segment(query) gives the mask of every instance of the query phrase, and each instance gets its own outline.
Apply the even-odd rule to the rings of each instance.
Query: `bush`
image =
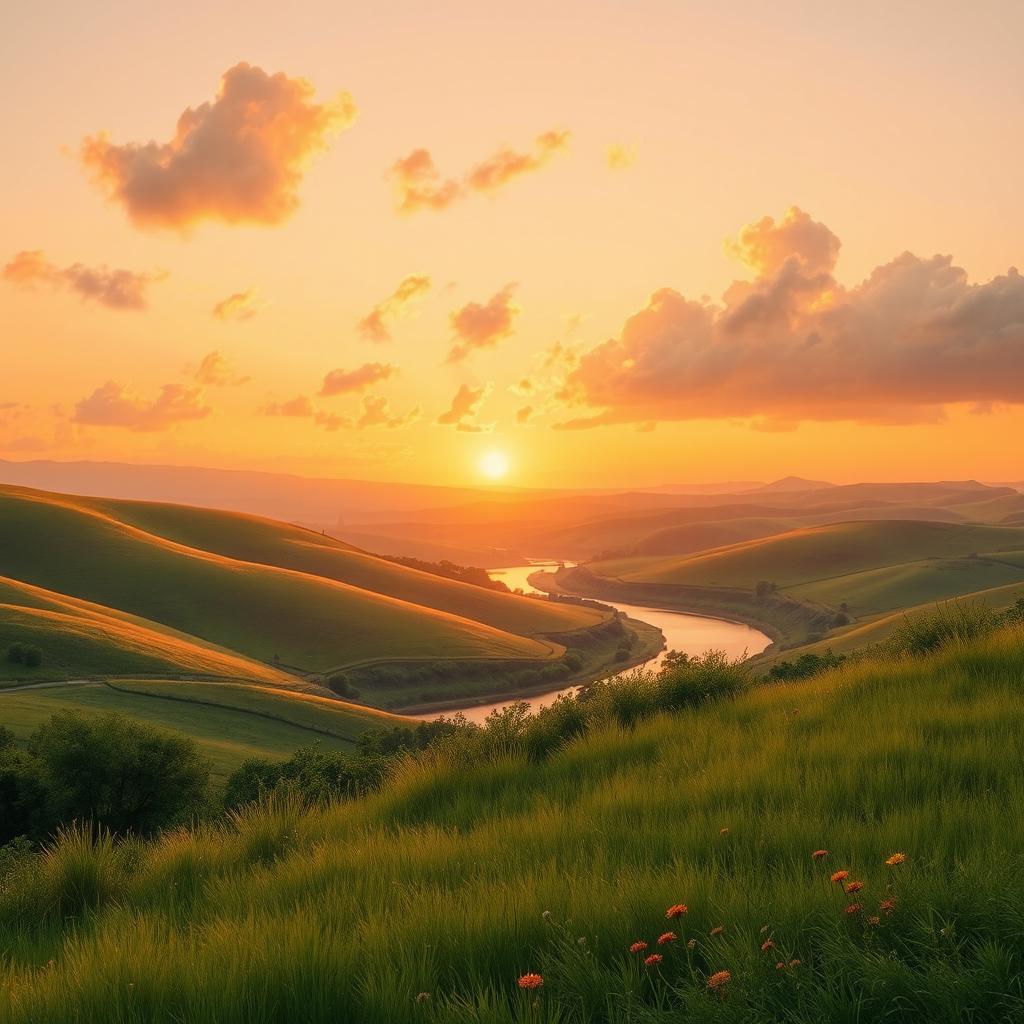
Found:
[[[927,654],[951,644],[968,643],[993,632],[1002,626],[1006,620],[980,601],[950,601],[937,606],[934,612],[905,617],[883,646],[883,651],[891,656],[909,655],[916,656]]]
[[[570,650],[564,655],[563,662],[569,669],[569,671],[574,673],[579,671],[583,668],[584,661],[580,652],[574,650]]]
[[[781,661],[772,666],[767,675],[768,679],[774,681],[787,681],[808,678],[821,672],[835,667],[847,660],[846,655],[836,655],[829,647],[821,655],[810,652],[802,654],[794,661]]]
[[[87,821],[116,833],[135,832],[146,834],[185,820],[208,803],[209,767],[193,740],[112,714],[89,718],[79,712],[60,712],[37,729],[29,739],[28,750],[45,792],[45,832],[64,822]]]
[[[12,663],[22,663],[24,660],[25,646],[18,642],[10,644],[7,650],[7,660]]]
[[[23,658],[24,664],[28,667],[39,667],[42,663],[43,657],[43,653],[38,647],[30,646],[26,646],[23,650]]]

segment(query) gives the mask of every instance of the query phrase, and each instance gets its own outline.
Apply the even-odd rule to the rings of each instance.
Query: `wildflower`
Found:
[[[577,945],[584,948],[587,944],[587,938],[584,936],[580,936],[577,940]]]
[[[861,891],[864,887],[865,882],[859,881],[850,881],[844,888],[846,893],[855,893]]]
[[[547,922],[550,922],[552,918],[552,914],[549,910],[545,910],[541,915],[543,920]]]
[[[854,915],[861,912],[864,906],[860,903],[851,903],[844,908],[844,912],[848,915]]]
[[[711,937],[716,937],[721,935],[725,932],[725,927],[720,925],[712,928],[709,933]]]
[[[655,953],[645,957],[644,964],[647,966],[655,966],[663,961],[663,955]]]
[[[725,836],[731,833],[729,827],[721,827],[720,830],[720,835]]]
[[[891,915],[895,909],[896,905],[896,899],[893,897],[888,897],[882,900],[879,905],[879,909],[887,915]]]
[[[761,950],[766,952],[776,947],[773,940],[769,938],[761,944]]]
[[[696,939],[692,938],[687,942],[687,948],[692,951],[696,945]]]
[[[429,993],[424,991],[419,993],[415,998],[415,1002],[418,1004],[422,1004],[426,1003],[430,1001],[431,997]]]
[[[866,924],[870,927],[878,927],[881,923],[881,919],[878,915],[869,916],[866,920]]]
[[[775,966],[777,970],[785,970],[786,965],[783,961],[778,961]]]
[[[629,951],[635,954],[643,951],[648,948],[648,944],[642,940],[638,940],[629,946]]]
[[[728,984],[731,980],[731,973],[727,970],[721,970],[714,973],[708,978],[707,985],[710,990],[716,990]]]
[[[801,965],[801,961],[798,959],[792,959],[789,964],[789,968],[796,968]]]
[[[669,931],[662,934],[658,937],[657,942],[660,945],[668,944],[677,940],[678,936],[673,932]]]
[[[838,870],[831,875],[830,880],[833,883],[839,883],[845,881],[849,876],[849,871],[845,870]]]
[[[527,990],[534,990],[542,987],[544,983],[543,978],[540,974],[532,973],[526,973],[518,979],[518,985],[520,989]]]
[[[812,852],[812,859],[816,861],[822,859],[829,855],[829,851],[825,849],[819,849]]]
[[[686,915],[688,912],[688,907],[684,904],[676,904],[669,907],[666,912],[665,917],[668,919],[674,919]]]
[[[885,860],[885,864],[890,867],[899,865],[904,863],[907,859],[905,853],[899,852],[893,854]]]

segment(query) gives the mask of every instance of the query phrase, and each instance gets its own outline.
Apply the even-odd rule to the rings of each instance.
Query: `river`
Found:
[[[770,638],[748,625],[709,617],[617,602],[601,601],[613,606],[630,617],[653,625],[662,630],[666,640],[666,650],[645,663],[645,668],[658,669],[667,651],[674,650],[698,656],[709,649],[722,650],[732,659],[761,653],[771,642]],[[511,589],[533,594],[544,594],[529,583],[528,578],[534,572],[557,569],[561,563],[539,561],[526,565],[493,569],[489,571],[490,578],[502,581]],[[492,711],[510,706],[515,700],[481,703],[444,711],[447,716],[461,712],[468,720],[482,723]],[[578,687],[572,687],[517,699],[527,701],[533,711],[550,703],[561,694],[574,692]],[[411,716],[429,720],[439,716],[436,712]]]

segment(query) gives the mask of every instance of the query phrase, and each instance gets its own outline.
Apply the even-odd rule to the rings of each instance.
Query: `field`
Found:
[[[623,728],[609,722],[536,765],[512,748],[485,764],[467,765],[450,755],[408,764],[378,796],[302,815],[286,805],[121,852],[69,838],[48,855],[28,887],[0,899],[0,941],[9,954],[0,972],[0,1016],[9,1021],[338,1021],[538,1021],[785,1020],[793,1022],[1015,1020],[1024,1009],[1020,987],[1024,838],[1011,824],[1024,814],[1024,635],[1017,629],[925,660],[863,665]],[[679,935],[657,968],[644,968],[625,947],[670,929]],[[63,915],[33,926],[22,908],[62,899]],[[866,885],[854,898],[827,880],[840,867]],[[523,997],[515,980],[529,970],[544,975],[544,989]],[[721,969],[732,974],[724,992],[708,991],[707,978]],[[665,907],[686,903],[687,916],[666,922]],[[884,859],[905,852],[906,863],[889,868]],[[820,864],[810,858],[817,848],[831,851]],[[843,913],[853,899],[865,910]]]
[[[215,778],[221,781],[247,757],[286,757],[298,748],[316,743],[326,749],[352,751],[359,736],[367,730],[402,723],[404,719],[338,701],[264,687],[229,684],[145,680],[56,685],[0,693],[0,721],[23,741],[33,729],[61,710],[80,710],[91,713],[115,712],[133,719],[185,733],[194,739],[212,763]]]
[[[150,626],[187,635],[189,644],[223,647],[245,658],[295,672],[327,672],[368,661],[412,659],[545,661],[561,655],[563,646],[543,638],[544,633],[562,634],[602,623],[607,616],[591,609],[496,594],[375,559],[307,531],[245,517],[144,506],[135,515],[146,513],[179,524],[193,542],[214,544],[263,561],[250,561],[186,545],[121,521],[87,501],[7,488],[0,490],[0,530],[20,540],[0,551],[0,572],[13,580],[101,606],[91,612],[147,620]],[[146,666],[122,659],[111,670],[142,671]],[[340,580],[344,565],[365,587]],[[438,607],[414,603],[413,599],[436,600]],[[486,619],[503,622],[521,634],[489,623]],[[478,617],[459,615],[455,606]]]

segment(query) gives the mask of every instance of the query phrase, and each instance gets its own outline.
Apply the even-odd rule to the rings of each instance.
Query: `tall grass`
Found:
[[[380,792],[360,801],[301,812],[284,800],[124,851],[82,831],[65,835],[0,891],[0,1019],[15,1022],[415,1022],[720,1022],[1013,1021],[1024,1019],[1024,700],[1024,630],[1018,627],[922,658],[845,666],[801,683],[745,689],[729,698],[645,717],[615,710],[539,757],[514,739],[471,762],[452,746],[403,762]],[[665,959],[649,968],[626,948],[641,939]],[[866,885],[850,896],[828,879],[839,868]],[[544,975],[543,988],[523,993],[515,982],[526,971]],[[709,975],[725,970],[732,979],[719,990],[708,989]],[[666,921],[665,909],[676,902],[688,905],[687,915]],[[656,936],[670,929],[679,938],[659,948]],[[897,850],[908,860],[890,868],[883,861]],[[879,906],[890,895],[896,902],[890,915]]]

